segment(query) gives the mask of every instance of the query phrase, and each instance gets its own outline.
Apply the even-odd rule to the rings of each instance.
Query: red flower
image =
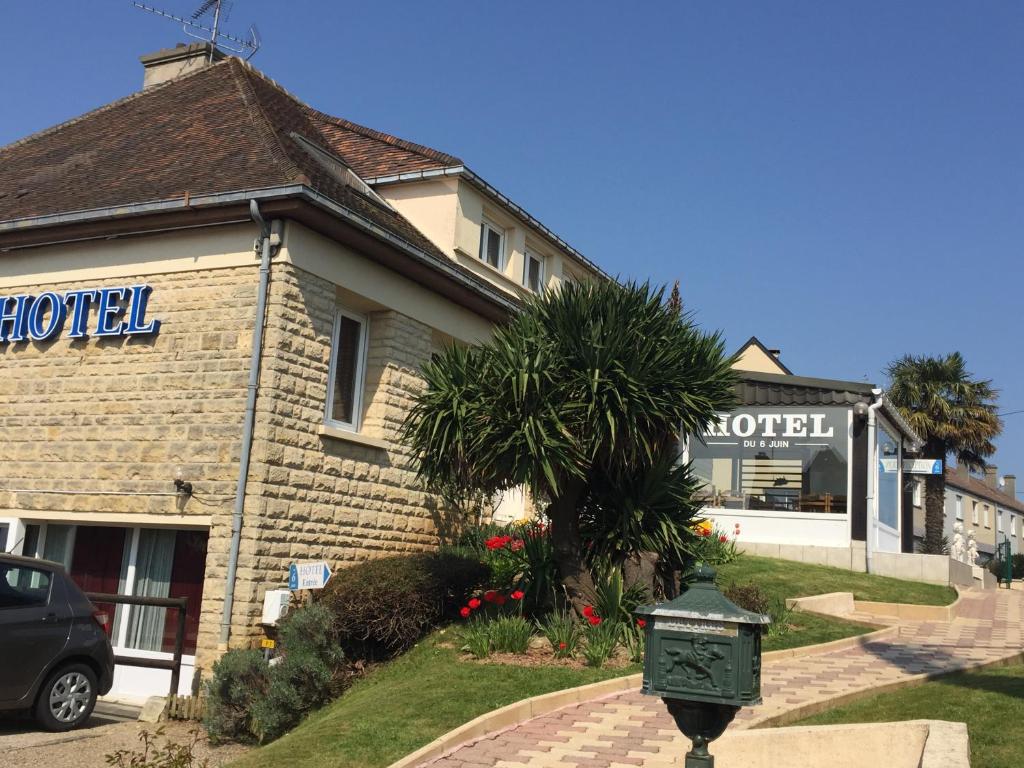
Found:
[[[468,601],[468,607],[474,610],[480,607],[481,602],[478,598],[473,598]]]
[[[702,537],[707,537],[711,535],[711,531],[707,529],[700,529],[698,534]]]
[[[595,612],[593,607],[588,605],[584,607],[583,611],[583,615],[588,618],[595,617]]]
[[[509,596],[514,600],[521,600],[526,594],[520,590],[517,590],[512,592]]]
[[[719,536],[719,540],[722,544],[728,541],[728,537],[724,534],[723,534]]]
[[[495,590],[488,590],[483,594],[483,599],[488,602],[495,602],[498,594]]]
[[[567,644],[564,642],[560,642],[559,645],[559,649],[562,650],[566,649],[567,648]]]
[[[637,626],[640,628],[645,628],[646,624],[645,620],[641,618],[638,618],[636,622]]]
[[[468,618],[471,612],[470,608],[465,606],[460,609],[460,615],[464,618]]]
[[[512,539],[510,549],[514,552],[522,550],[524,546],[524,543],[522,539]]]
[[[602,620],[599,616],[592,615],[587,619],[592,626],[596,626],[601,624]]]
[[[503,595],[499,594],[496,594],[494,601],[496,605],[501,606],[505,604],[507,598]]]

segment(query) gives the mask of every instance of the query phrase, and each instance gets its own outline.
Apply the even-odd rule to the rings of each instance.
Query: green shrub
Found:
[[[235,649],[227,651],[213,666],[211,679],[206,684],[207,700],[204,724],[211,742],[216,743],[227,741],[250,742],[254,740],[253,712],[256,705],[266,694],[269,684],[269,666],[259,651]]]
[[[491,636],[489,622],[477,617],[460,628],[459,636],[463,643],[461,650],[468,652],[478,659],[486,658],[491,652]]]
[[[264,697],[256,702],[253,709],[253,730],[259,741],[265,743],[276,739],[299,724],[306,715],[324,705],[341,692],[341,670],[346,659],[339,646],[331,612],[323,605],[313,604],[288,614],[281,623],[279,637],[282,656],[279,662],[270,666],[268,688]]]
[[[767,612],[771,618],[771,623],[767,628],[767,636],[772,638],[776,637],[780,637],[786,634],[790,631],[790,623],[792,619],[793,610],[787,607],[783,598],[775,598],[769,602],[771,603]]]
[[[1016,553],[1011,555],[1011,574],[1013,579],[1020,579],[1024,578],[1024,553]],[[1005,574],[1003,561],[995,558],[988,563],[988,570],[999,579],[1002,580]]]
[[[773,605],[767,592],[758,585],[751,583],[744,584],[730,584],[723,592],[725,597],[740,608],[762,614],[769,614]]]
[[[585,637],[586,641],[582,649],[582,654],[587,665],[592,667],[599,668],[614,654],[620,640],[622,625],[611,621],[602,621],[596,624],[590,624],[585,631]]]
[[[637,622],[623,626],[622,633],[623,644],[627,652],[630,662],[637,664],[642,663],[644,659],[645,647],[645,634],[644,625]]]
[[[476,559],[448,552],[394,556],[366,561],[338,571],[320,594],[318,601],[331,611],[341,647],[349,659],[383,659],[399,654],[413,646],[424,634],[447,618],[453,618],[470,593],[488,578],[488,569]]]
[[[633,624],[633,610],[651,600],[649,590],[641,584],[625,585],[621,568],[605,564],[596,567],[594,574],[594,591],[592,595],[592,608],[603,621],[619,624]]]
[[[582,634],[580,625],[572,612],[565,610],[555,610],[537,622],[537,627],[546,638],[551,645],[555,658],[570,658],[574,656],[579,646]]]
[[[464,530],[451,551],[475,556],[485,564],[490,572],[487,586],[498,591],[523,590],[526,609],[529,613],[549,604],[553,592],[558,582],[548,528],[540,521],[513,522],[507,525],[489,524],[470,527]]]
[[[519,615],[504,615],[494,619],[487,624],[491,641],[491,645],[496,652],[503,652],[517,654],[523,654],[527,652],[532,635],[532,626],[528,620]]]
[[[144,729],[138,734],[143,746],[141,750],[121,749],[105,755],[105,762],[114,768],[207,768],[210,762],[206,759],[200,760],[194,752],[200,737],[200,732],[198,728],[189,731],[189,741],[185,743],[174,742],[164,736],[164,728],[161,726],[152,733]],[[158,746],[156,741],[164,737],[164,746]]]
[[[697,536],[692,544],[693,556],[697,562],[704,562],[713,566],[728,564],[737,559],[741,553],[737,547],[735,535],[732,539],[724,531],[705,522],[697,527]]]

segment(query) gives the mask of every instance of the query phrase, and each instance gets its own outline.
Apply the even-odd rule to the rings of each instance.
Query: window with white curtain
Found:
[[[150,597],[169,597],[176,531],[167,529],[141,529],[139,536],[135,566],[135,576],[134,595]],[[127,630],[126,647],[145,651],[161,651],[167,608],[148,606],[132,606]]]
[[[523,284],[528,290],[539,294],[543,292],[544,284],[544,258],[538,254],[527,250],[525,261]]]

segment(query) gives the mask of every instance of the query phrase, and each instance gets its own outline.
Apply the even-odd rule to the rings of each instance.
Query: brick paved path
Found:
[[[1024,651],[1024,592],[997,590],[967,593],[959,605],[958,618],[951,622],[902,622],[898,637],[830,653],[766,662],[762,676],[762,706],[741,710],[731,728],[748,728],[792,710],[849,693],[882,686],[917,675],[949,671],[1018,654]],[[432,768],[626,768],[633,765],[648,768],[676,768],[689,745],[668,716],[660,699],[628,692],[559,710],[458,748],[444,756],[423,765]]]

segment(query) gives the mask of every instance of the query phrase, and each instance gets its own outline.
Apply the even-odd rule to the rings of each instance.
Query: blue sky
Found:
[[[1013,2],[606,2],[336,2],[236,0],[225,28],[239,32],[255,20],[265,44],[252,63],[320,109],[451,152],[613,274],[665,282],[680,279],[685,301],[703,325],[724,330],[731,350],[755,333],[798,374],[882,382],[885,363],[905,353],[963,352],[973,373],[996,381],[1004,411],[1024,409],[1024,356],[1020,351],[1024,223],[1024,4]],[[47,3],[5,3],[1,37],[6,63],[0,145],[123,96],[141,86],[139,55],[184,39],[175,25],[131,8],[129,0],[51,1]],[[1007,416],[997,462],[1002,470],[1024,474],[1024,414]],[[152,0],[170,11],[185,13],[199,1]]]

